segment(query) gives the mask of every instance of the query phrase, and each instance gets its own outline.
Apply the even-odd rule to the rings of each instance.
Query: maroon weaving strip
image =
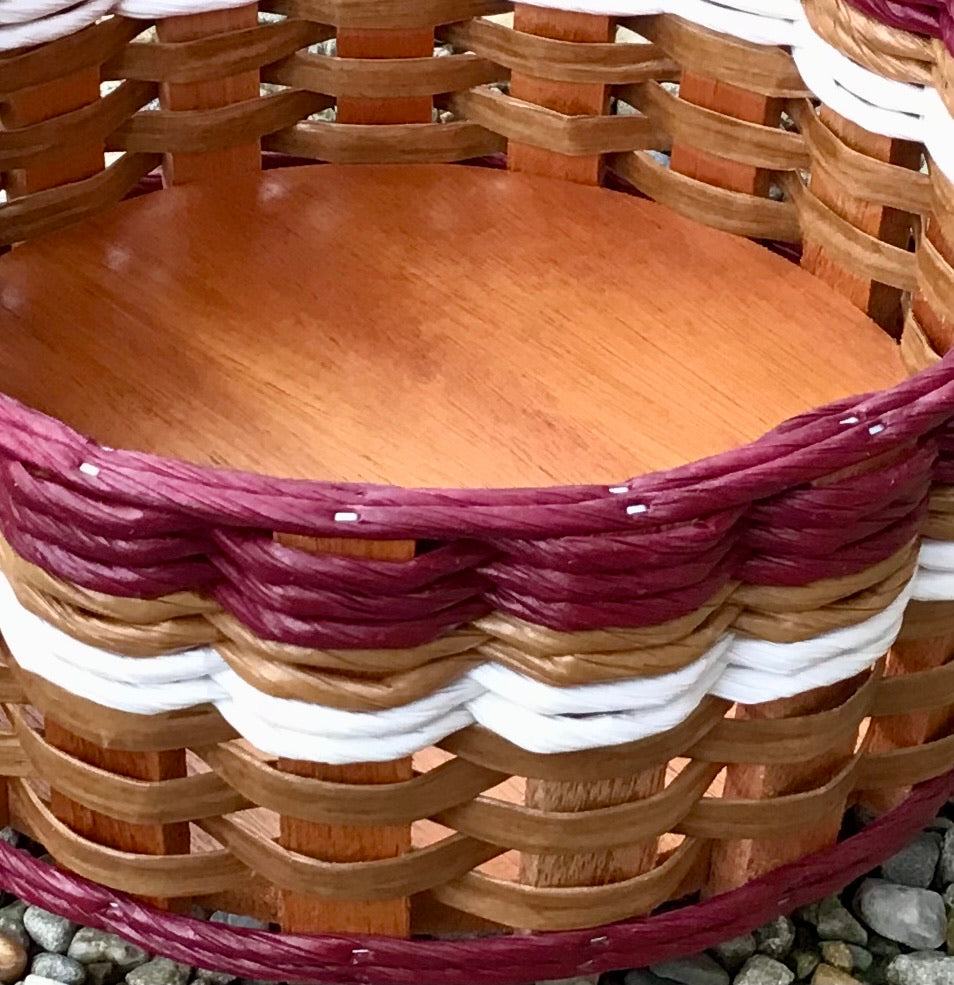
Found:
[[[892,27],[933,37],[942,37],[942,20],[950,15],[951,6],[947,0],[846,0],[850,5],[878,21]]]
[[[916,786],[902,804],[855,835],[823,851],[784,866],[729,893],[673,911],[590,930],[458,940],[405,941],[374,936],[286,935],[202,922],[147,907],[128,896],[94,884],[38,861],[0,841],[0,884],[29,902],[83,924],[114,932],[147,950],[191,965],[225,971],[241,977],[278,981],[334,981],[346,985],[508,985],[647,965],[702,950],[753,929],[778,916],[837,891],[899,850],[913,833],[925,826],[954,791],[954,771]]]

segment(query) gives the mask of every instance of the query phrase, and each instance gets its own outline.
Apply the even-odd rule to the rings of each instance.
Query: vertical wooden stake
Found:
[[[893,336],[899,336],[902,322],[902,292],[897,288],[875,282],[847,268],[830,256],[821,245],[813,241],[809,229],[805,237],[802,265],[845,296]],[[912,217],[907,213],[856,197],[831,171],[817,167],[811,171],[810,189],[817,198],[855,227],[891,245],[907,249],[912,232]],[[919,144],[876,135],[839,116],[827,107],[821,107],[820,120],[849,147],[874,159],[917,170],[922,162]]]
[[[595,83],[574,83],[543,79],[514,71],[510,84],[510,94],[514,98],[548,108],[567,115],[604,115],[609,106],[609,87]],[[514,26],[517,31],[558,40],[580,42],[610,42],[615,34],[615,24],[612,18],[598,15],[559,11],[517,3],[514,13]],[[510,142],[508,149],[508,165],[511,170],[559,178],[585,184],[600,184],[604,162],[601,156],[569,156],[538,147]]]
[[[372,933],[407,938],[410,934],[410,901],[406,899],[355,902],[321,899],[285,890],[282,895],[282,929],[287,932]],[[282,816],[279,843],[289,850],[327,861],[346,862],[369,861],[397,856],[411,850],[411,825],[386,827],[332,826]],[[279,759],[278,768],[290,773],[340,783],[368,784],[401,782],[413,778],[412,763],[410,757],[392,762],[338,766],[287,759]],[[408,561],[415,555],[416,545],[413,541],[378,542],[354,540],[327,540],[280,535],[278,539],[289,546],[314,552],[397,561]]]
[[[434,45],[434,29],[426,28],[409,30],[340,29],[337,34],[337,53],[340,58],[370,59],[432,57]],[[432,119],[433,101],[431,95],[374,99],[341,96],[337,102],[337,122],[345,124],[385,124],[430,123]]]
[[[213,180],[233,174],[258,170],[261,165],[261,153],[259,141],[202,153],[166,154],[163,171],[166,184],[173,185],[202,180]],[[160,89],[160,102],[164,110],[178,111],[211,109],[258,98],[261,90],[258,71],[248,71],[232,77],[192,83],[164,83]],[[206,13],[168,17],[156,23],[159,41],[171,43],[191,41],[208,36],[256,26],[258,22],[258,4],[254,3],[242,7]]]
[[[152,855],[188,854],[190,850],[190,829],[187,821],[168,824],[136,824],[117,820],[92,810],[68,798],[53,788],[51,792],[51,809],[56,817],[82,836],[101,845],[121,850]],[[186,776],[185,750],[173,750],[162,752],[129,752],[104,749],[74,734],[48,717],[45,723],[45,736],[49,743],[80,760],[115,774],[141,780],[158,781]],[[160,908],[181,908],[188,905],[188,900],[174,900],[166,898],[151,898],[147,901]]]
[[[711,858],[708,894],[714,895],[731,890],[777,867],[834,843],[841,827],[844,809],[844,803],[833,810],[823,822],[814,824],[800,836],[789,834],[780,839],[725,841],[714,844]],[[752,764],[728,765],[723,796],[727,798],[765,799],[809,789],[828,780],[853,753],[853,740],[849,739],[839,748],[797,765],[767,766]],[[837,706],[849,698],[859,686],[856,678],[792,697],[736,709],[740,718],[777,719],[815,713]]]
[[[776,127],[780,121],[784,100],[768,97],[703,75],[685,73],[681,79],[679,96],[689,103],[717,111],[737,119]],[[769,192],[772,172],[746,164],[715,156],[688,144],[677,144],[672,147],[671,166],[673,170],[720,188],[766,197]]]

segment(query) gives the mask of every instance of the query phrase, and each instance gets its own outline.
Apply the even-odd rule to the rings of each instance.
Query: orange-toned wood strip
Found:
[[[821,245],[813,240],[809,228],[805,235],[802,265],[844,295],[893,336],[899,337],[902,323],[902,293],[899,289],[872,281],[847,268],[829,255]],[[857,197],[829,169],[815,168],[811,172],[810,187],[813,194],[836,213],[859,229],[893,246],[907,248],[912,232],[912,217],[901,211]],[[918,144],[872,134],[823,106],[820,112],[821,121],[850,148],[877,160],[914,169],[920,168],[921,150]]]
[[[954,348],[954,311],[936,311],[929,305],[923,294],[915,294],[912,304],[912,312],[922,327],[935,350],[942,355]],[[945,230],[936,216],[932,216],[927,222],[925,236],[948,263],[954,265],[954,228]]]
[[[773,126],[779,124],[784,100],[772,98],[702,75],[685,73],[680,84],[680,97],[688,102],[744,121]],[[672,149],[671,166],[673,170],[717,187],[763,197],[768,195],[772,172],[754,166],[716,156],[692,145],[675,144]]]
[[[707,893],[712,895],[731,890],[781,865],[832,844],[837,838],[842,821],[844,804],[829,813],[824,822],[814,825],[801,836],[788,835],[779,839],[727,841],[713,845]],[[852,754],[854,741],[850,739],[826,754],[796,765],[770,766],[755,764],[737,764],[727,766],[723,796],[727,798],[764,799],[798,792],[822,785],[830,779]],[[738,717],[754,719],[778,719],[820,712],[837,706],[849,698],[865,678],[857,678],[788,698],[751,706],[741,706],[735,711]]]
[[[573,83],[543,79],[514,71],[510,83],[510,94],[513,98],[545,107],[567,115],[603,115],[609,110],[609,87],[594,83]],[[614,37],[615,25],[611,17],[553,10],[517,3],[514,14],[514,26],[517,31],[557,40],[580,42],[609,42]],[[585,184],[600,184],[604,163],[600,156],[569,156],[542,148],[510,141],[508,148],[508,164],[511,170],[559,178]]]
[[[358,902],[325,900],[284,890],[282,897],[281,929],[288,932],[373,933],[396,937],[410,936],[410,899]],[[363,827],[321,824],[283,816],[280,821],[279,843],[289,850],[327,861],[350,862],[367,861],[393,857],[409,851],[411,847],[411,826]],[[297,775],[340,783],[365,784],[392,783],[410,779],[413,775],[411,758],[390,762],[337,766],[282,758],[277,768]],[[327,540],[280,534],[277,538],[286,545],[309,551],[396,561],[411,560],[417,548],[413,541],[380,542],[353,540]]]
[[[954,709],[944,708],[936,710],[876,718],[871,721],[868,739],[870,752],[875,753],[920,745],[947,734],[954,719]],[[923,640],[898,642],[888,655],[885,671],[887,677],[928,670],[946,664],[954,653],[954,631],[946,635]],[[861,801],[879,812],[888,810],[898,805],[909,792],[908,787],[864,792],[858,797]]]
[[[211,109],[258,98],[260,90],[258,71],[248,71],[229,78],[189,83],[164,83],[160,89],[160,101],[163,109],[175,111]],[[203,153],[171,154],[166,156],[163,169],[166,184],[180,184],[202,180],[214,180],[230,174],[258,170],[261,165],[260,144],[255,142]],[[165,18],[157,23],[159,41],[170,43],[193,41],[203,37],[254,27],[258,22],[258,4],[254,3],[239,8]]]
[[[53,789],[51,793],[51,808],[56,817],[82,836],[110,848],[152,855],[187,854],[190,850],[190,830],[187,822],[159,825],[143,825],[120,821],[89,809]],[[173,750],[162,752],[130,752],[103,748],[77,736],[48,717],[45,724],[45,737],[50,744],[85,762],[113,773],[140,780],[159,781],[186,776],[185,750]],[[161,908],[169,908],[174,902],[164,898],[153,898],[147,901]],[[177,900],[175,904],[177,909],[187,906],[187,901]]]
[[[434,29],[392,30],[358,29],[340,29],[337,35],[337,55],[342,58],[366,59],[431,57],[433,53]],[[428,123],[432,120],[433,98],[426,96],[400,96],[386,99],[374,98],[340,97],[337,103],[337,121],[344,124],[395,124]]]
[[[100,96],[100,73],[98,67],[88,67],[65,78],[15,93],[0,103],[0,127],[13,129],[41,122],[94,103]],[[26,169],[16,169],[6,175],[4,185],[10,197],[19,197],[90,177],[104,168],[104,147],[102,143],[64,146],[61,152],[51,152],[47,159]]]

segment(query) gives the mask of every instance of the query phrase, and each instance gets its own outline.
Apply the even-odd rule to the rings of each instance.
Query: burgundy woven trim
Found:
[[[954,2],[950,0],[846,0],[850,5],[882,23],[895,28],[933,37],[942,37],[948,48],[954,54]]]
[[[836,892],[900,849],[911,835],[925,826],[954,791],[954,771],[917,786],[901,805],[855,835],[826,850],[783,867],[732,892],[685,908],[592,930],[454,940],[405,941],[381,937],[289,935],[227,927],[154,910],[127,896],[58,870],[0,841],[0,881],[5,889],[30,902],[82,924],[119,934],[149,951],[195,966],[225,971],[242,977],[279,981],[332,981],[346,985],[506,985],[642,966],[696,952],[753,929],[782,914]]]

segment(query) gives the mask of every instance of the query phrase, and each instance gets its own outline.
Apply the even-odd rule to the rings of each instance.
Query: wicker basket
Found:
[[[9,722],[0,752],[11,821],[45,846],[60,868],[0,844],[3,886],[56,912],[117,932],[159,954],[257,979],[354,982],[503,982],[584,975],[698,950],[838,888],[896,849],[954,790],[954,662],[954,369],[942,357],[954,338],[954,8],[949,0],[579,0],[554,9],[484,0],[101,0],[0,3],[0,249],[70,225],[166,182],[207,181],[261,165],[478,162],[638,192],[691,219],[786,250],[897,338],[912,378],[898,387],[812,412],[731,453],[615,486],[445,492],[275,480],[103,448],[47,416],[0,395],[0,696]],[[403,563],[305,552],[267,531],[334,539],[358,519],[364,540],[427,541],[432,547]],[[283,933],[205,924],[185,915],[194,902],[252,913]],[[417,725],[367,697],[398,661]],[[860,800],[884,812],[876,823],[839,841],[845,811]],[[277,842],[235,820],[254,806],[282,819]],[[231,590],[210,596],[210,565],[196,543],[215,544]],[[411,826],[431,819],[450,831],[435,843],[410,851]],[[506,881],[483,867],[508,851],[523,855],[522,875]],[[525,804],[505,803],[486,794],[514,777],[527,780]],[[351,613],[329,621],[295,615],[334,598]],[[416,774],[405,757],[436,744],[441,763]],[[266,736],[279,762],[235,740]],[[249,601],[252,582],[271,598],[265,616]],[[214,847],[190,852],[189,825]],[[686,589],[685,565],[708,572]],[[368,688],[346,687],[353,669]],[[132,677],[117,669],[142,656]]]

